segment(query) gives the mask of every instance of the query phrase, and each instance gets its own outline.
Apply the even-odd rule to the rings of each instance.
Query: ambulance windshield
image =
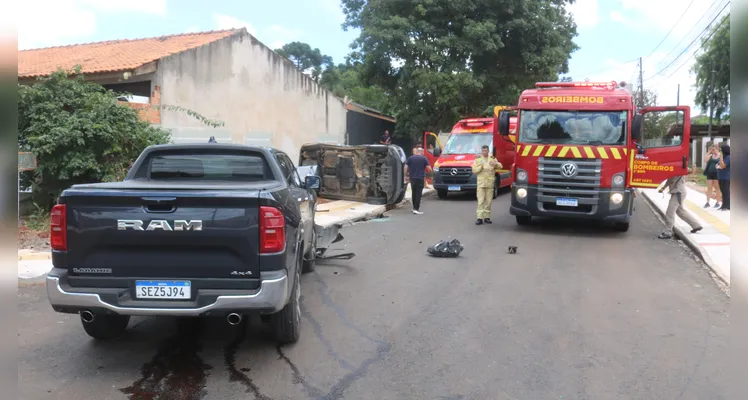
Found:
[[[520,141],[528,143],[555,143],[601,145],[622,145],[626,143],[627,111],[538,111],[522,110],[520,117]]]
[[[442,154],[480,154],[482,145],[488,145],[491,149],[493,144],[492,141],[493,135],[489,133],[483,134],[469,134],[451,134],[445,145]]]

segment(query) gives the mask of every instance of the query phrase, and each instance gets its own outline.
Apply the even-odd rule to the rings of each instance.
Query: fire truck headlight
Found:
[[[516,192],[516,194],[517,198],[522,199],[524,199],[527,195],[527,190],[524,188],[518,188]]]
[[[611,195],[610,200],[612,203],[616,204],[620,204],[623,200],[623,195],[620,193],[615,193]]]
[[[517,169],[517,173],[516,176],[517,182],[523,183],[527,182],[528,176],[527,172],[521,169]]]
[[[612,179],[612,186],[615,188],[622,188],[624,185],[624,173],[621,173],[614,175]]]
[[[439,172],[439,168],[438,166],[434,166],[433,169],[434,172]]]

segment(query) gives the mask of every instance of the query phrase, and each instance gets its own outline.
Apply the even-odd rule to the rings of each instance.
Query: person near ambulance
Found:
[[[502,164],[497,160],[493,156],[489,155],[489,148],[486,144],[481,147],[481,156],[477,157],[472,166],[472,171],[477,177],[477,188],[476,193],[478,202],[477,207],[477,218],[476,225],[480,225],[484,223],[492,224],[490,217],[495,181],[495,174],[502,168]]]
[[[685,176],[675,176],[667,180],[658,188],[658,192],[663,193],[665,189],[669,189],[670,197],[665,217],[666,226],[664,231],[657,237],[661,239],[669,239],[673,237],[673,229],[676,215],[689,225],[692,228],[691,233],[695,233],[703,229],[699,223],[684,207],[683,203],[687,193],[687,189],[685,183]]]

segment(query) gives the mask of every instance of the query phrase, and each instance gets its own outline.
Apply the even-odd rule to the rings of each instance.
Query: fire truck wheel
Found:
[[[622,232],[626,232],[628,231],[630,226],[630,222],[627,222],[623,223],[616,223],[614,227],[615,227],[616,230]]]
[[[441,199],[446,199],[448,195],[448,194],[447,190],[443,189],[438,189],[437,192],[438,198]]]
[[[493,199],[496,199],[498,197],[499,193],[499,185],[497,184],[494,185],[493,194]]]
[[[518,216],[520,215],[516,216],[516,220],[518,225],[526,225],[530,224],[532,216]]]

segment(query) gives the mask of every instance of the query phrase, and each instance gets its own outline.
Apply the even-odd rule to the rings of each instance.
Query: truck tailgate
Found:
[[[229,192],[174,190],[155,193],[151,191],[100,191],[82,191],[66,198],[67,207],[69,251],[66,258],[71,275],[131,278],[188,278],[259,279],[259,244],[258,199],[242,191],[241,196]]]

